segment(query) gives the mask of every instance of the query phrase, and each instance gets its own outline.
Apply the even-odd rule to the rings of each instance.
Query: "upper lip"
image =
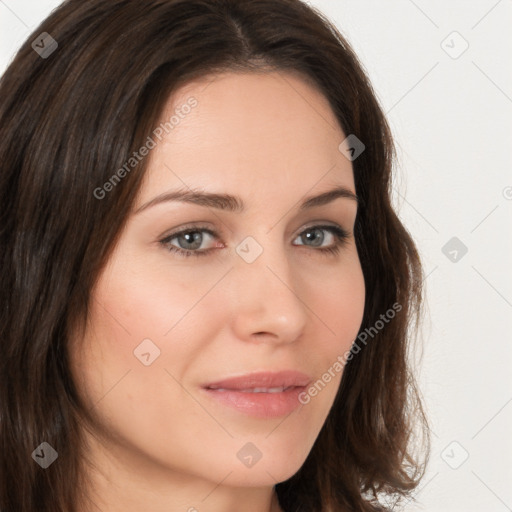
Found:
[[[312,380],[309,376],[301,372],[292,370],[285,370],[276,372],[258,372],[230,378],[224,379],[206,384],[203,387],[210,389],[219,389],[240,390],[257,388],[296,387],[302,387],[307,385]]]

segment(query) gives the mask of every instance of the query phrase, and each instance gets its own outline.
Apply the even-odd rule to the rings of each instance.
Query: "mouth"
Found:
[[[306,374],[294,371],[282,371],[280,372],[260,372],[227,379],[203,385],[202,390],[218,404],[233,408],[246,415],[262,418],[273,418],[283,416],[291,413],[301,405],[298,398],[300,393],[304,391],[311,380]]]
[[[208,387],[207,389],[218,391],[236,391],[244,393],[281,393],[294,387],[294,386],[285,387],[281,386],[282,387],[264,388],[233,389],[223,388],[216,388]]]

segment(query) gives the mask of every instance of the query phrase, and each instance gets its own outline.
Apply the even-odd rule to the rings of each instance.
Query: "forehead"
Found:
[[[157,144],[151,151],[148,169],[142,192],[145,198],[172,186],[209,187],[239,195],[253,195],[258,191],[273,196],[293,184],[297,192],[324,189],[330,185],[343,185],[353,190],[354,184],[351,164],[338,149],[345,136],[327,100],[318,90],[296,73],[274,71],[265,73],[228,72],[209,76],[187,83],[175,91],[165,104],[158,122],[160,138],[154,137]]]

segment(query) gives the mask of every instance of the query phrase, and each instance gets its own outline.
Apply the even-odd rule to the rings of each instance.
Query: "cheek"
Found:
[[[128,418],[140,415],[142,410],[155,415],[173,413],[168,404],[173,404],[174,412],[182,406],[186,394],[181,394],[176,382],[184,382],[188,371],[204,348],[204,340],[209,340],[221,319],[224,308],[218,294],[215,301],[204,300],[212,287],[219,279],[218,275],[206,275],[200,276],[165,267],[161,263],[154,265],[137,265],[137,258],[115,258],[113,263],[104,270],[93,292],[87,333],[83,345],[85,351],[76,358],[78,366],[77,375],[90,401],[96,402],[101,399],[106,418],[115,415]],[[223,270],[215,273],[223,276]]]
[[[143,452],[169,466],[205,474],[234,471],[234,477],[254,483],[256,469],[262,482],[269,476],[266,470],[280,480],[289,478],[305,460],[327,416],[339,386],[342,372],[338,370],[324,386],[320,385],[310,402],[280,425],[281,419],[271,428],[262,429],[249,422],[231,421],[221,416],[213,418],[199,401],[189,393],[190,376],[224,360],[222,346],[214,343],[223,339],[217,334],[237,312],[238,302],[229,300],[231,287],[237,285],[228,277],[221,287],[214,286],[228,269],[220,268],[202,273],[165,268],[160,265],[135,265],[136,259],[123,258],[101,276],[91,301],[90,331],[86,341],[90,357],[83,360],[81,378],[87,382],[88,394],[110,431],[116,432]],[[350,346],[358,332],[364,308],[364,282],[358,258],[348,255],[345,262],[334,265],[321,265],[315,260],[296,268],[297,293],[307,306],[308,327],[302,342],[297,345],[296,359],[304,368],[310,367],[315,379],[321,379]],[[245,472],[236,455],[245,442],[253,440],[264,455],[263,462],[256,468]],[[133,353],[144,339],[151,339],[161,352],[154,362],[146,367]],[[224,425],[234,432],[234,439],[223,430]]]
[[[365,298],[365,284],[361,266],[355,250],[348,254],[343,263],[335,269],[328,269],[316,274],[315,281],[311,281],[309,288],[309,295],[311,303],[311,308],[318,317],[323,335],[316,338],[323,348],[323,352],[331,361],[350,347],[357,335],[363,318]]]
[[[207,340],[222,327],[223,319],[228,320],[229,291],[215,285],[226,269],[217,268],[206,273],[172,270],[159,264],[149,266],[129,264],[130,258],[125,258],[114,267],[106,270],[94,292],[91,324],[94,325],[95,342],[102,351],[103,361],[110,361],[110,370],[117,369],[116,374],[122,375],[123,368],[140,369],[141,363],[134,352],[140,353],[139,346],[148,347],[151,358],[159,354],[151,366],[169,369],[177,379],[183,376],[203,347],[200,340]],[[331,265],[320,265],[315,259],[309,264],[302,263],[297,273],[299,295],[307,306],[310,326],[306,334],[308,341],[301,346],[302,355],[315,362],[315,369],[327,369],[350,348],[359,330],[364,310],[365,286],[361,267],[355,249],[346,253],[342,262]],[[229,277],[223,284],[229,288]]]
[[[193,333],[190,329],[190,320],[202,297],[206,295],[215,281],[215,276],[203,279],[196,277],[188,272],[180,272],[177,268],[171,269],[161,264],[153,265],[138,265],[133,262],[129,264],[119,264],[105,273],[94,293],[94,318],[91,323],[95,325],[105,344],[110,344],[120,356],[133,358],[133,351],[144,339],[150,339],[157,345],[164,356],[164,350],[171,340],[186,341]],[[204,317],[200,320],[204,325]]]
[[[365,300],[365,284],[363,274],[356,251],[347,254],[342,264],[337,264],[335,268],[317,267],[316,272],[305,272],[301,286],[301,294],[304,298],[309,310],[310,324],[306,341],[300,346],[304,363],[314,370],[314,380],[301,397],[302,408],[299,413],[303,425],[307,425],[312,436],[309,440],[312,444],[325,421],[334,401],[342,378],[346,356],[358,334],[363,317]]]
[[[334,400],[342,378],[346,356],[358,334],[363,317],[365,300],[365,286],[364,277],[356,252],[349,254],[345,262],[334,271],[317,274],[315,281],[309,284],[308,298],[308,305],[312,311],[318,333],[312,337],[313,342],[304,347],[308,360],[316,363],[315,385],[309,388],[303,402],[307,407],[315,409],[323,422]]]

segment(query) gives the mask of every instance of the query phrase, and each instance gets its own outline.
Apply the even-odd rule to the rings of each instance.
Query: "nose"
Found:
[[[232,308],[233,328],[238,339],[254,342],[267,342],[285,344],[292,343],[299,339],[303,333],[306,325],[308,315],[307,298],[301,297],[297,288],[298,281],[284,248],[275,243],[273,247],[264,247],[262,252],[255,261],[249,263],[241,257],[236,256],[235,267],[231,273],[232,293],[231,300]]]

